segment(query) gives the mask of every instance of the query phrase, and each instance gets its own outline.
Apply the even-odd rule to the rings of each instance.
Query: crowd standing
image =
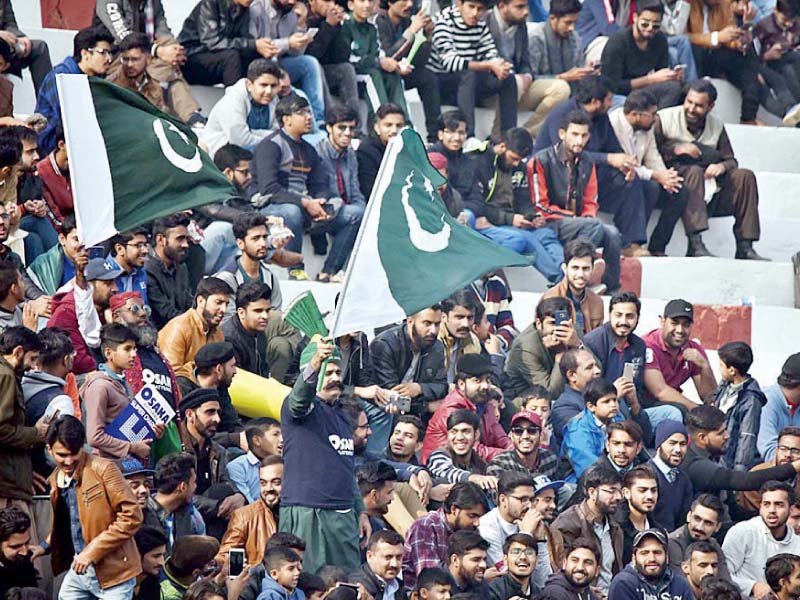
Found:
[[[793,0],[640,0],[551,0],[547,11],[538,0],[458,0],[448,6],[427,0],[200,0],[176,35],[167,23],[162,0],[97,0],[93,24],[75,34],[73,53],[53,67],[46,43],[28,38],[17,26],[10,0],[0,0],[0,72],[30,71],[37,94],[36,114],[22,121],[14,116],[10,81],[0,76],[0,590],[0,598],[41,598],[42,567],[49,564],[63,599],[442,600],[454,599],[659,600],[799,599],[800,588],[800,353],[787,357],[777,381],[759,383],[750,374],[754,351],[742,341],[719,348],[718,382],[706,351],[693,337],[694,305],[678,297],[665,304],[658,329],[636,332],[642,306],[635,293],[620,290],[620,257],[663,256],[679,219],[685,224],[689,257],[711,256],[702,239],[710,217],[735,216],[736,259],[763,260],[754,247],[760,236],[757,181],[737,161],[723,122],[712,113],[719,91],[705,76],[724,76],[743,93],[741,122],[755,124],[759,102],[791,126],[800,122],[800,6]],[[317,281],[341,283],[387,144],[412,120],[404,91],[415,88],[422,103],[430,162],[448,181],[439,190],[451,215],[499,245],[530,256],[548,285],[529,326],[519,332],[510,311],[512,292],[503,271],[489,273],[447,298],[375,333],[310,340],[286,321],[277,266],[299,281],[309,280],[302,251],[306,233],[324,262]],[[169,215],[88,248],[79,240],[56,77],[58,73],[87,74],[128,88],[191,128],[239,196],[232,201]],[[125,442],[111,426],[145,385],[155,387],[176,413],[173,424],[154,426],[152,437]],[[238,413],[231,387],[238,370],[292,387],[277,415],[251,418]],[[192,95],[191,85],[225,85],[223,98],[205,115]],[[33,495],[49,496],[53,523],[46,532],[34,522]],[[478,106],[496,110],[490,139],[475,138]],[[655,207],[662,212],[650,236],[646,225]]]

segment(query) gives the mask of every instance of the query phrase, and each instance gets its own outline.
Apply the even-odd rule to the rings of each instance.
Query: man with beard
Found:
[[[686,523],[682,526],[669,534],[670,542],[668,548],[670,567],[674,570],[680,569],[688,548],[694,543],[701,542],[706,542],[713,547],[718,556],[719,570],[719,576],[726,580],[730,580],[724,554],[721,547],[714,537],[720,530],[724,511],[723,505],[717,497],[711,494],[704,493],[697,496],[685,518]]]
[[[450,385],[455,383],[457,361],[465,354],[481,353],[481,345],[476,335],[471,331],[475,322],[476,300],[473,294],[467,290],[460,290],[441,302],[443,315],[442,326],[439,331],[439,338],[444,345],[445,367]]]
[[[233,292],[225,282],[214,277],[209,277],[200,282],[196,290],[194,307],[170,320],[159,332],[158,345],[177,373],[191,379],[193,376],[195,356],[202,347],[211,342],[220,342],[224,340],[224,335],[219,327],[226,313],[228,303]]]
[[[625,502],[615,516],[622,529],[624,538],[623,553],[623,560],[627,563],[633,554],[634,546],[634,540],[640,532],[655,528],[663,531],[662,526],[654,520],[652,515],[658,498],[658,486],[655,474],[647,465],[636,466],[624,476],[622,492]]]
[[[532,580],[532,574],[537,563],[537,543],[535,538],[526,533],[515,533],[507,537],[503,545],[503,562],[507,567],[507,573],[489,582],[488,600],[507,600],[513,598],[528,600],[538,596],[540,589]]]
[[[743,595],[759,599],[769,597],[772,590],[766,581],[764,572],[767,560],[779,553],[800,554],[800,539],[787,524],[790,506],[794,499],[793,490],[786,482],[770,481],[760,486],[761,500],[759,515],[748,520],[736,523],[728,531],[722,546],[733,583],[739,587]]]
[[[687,475],[679,467],[688,451],[688,433],[680,421],[667,420],[661,422],[656,429],[655,440],[656,455],[647,464],[656,475],[658,484],[658,498],[652,514],[655,521],[659,522],[669,532],[675,529],[690,509],[694,493],[693,487]]]
[[[638,404],[640,399],[645,400],[647,396],[644,384],[644,367],[646,355],[646,342],[634,333],[639,321],[641,310],[641,302],[634,292],[626,291],[613,295],[609,302],[609,319],[603,326],[593,330],[584,336],[584,343],[589,349],[602,363],[602,377],[615,385],[631,404]],[[678,408],[671,406],[650,406],[641,410],[647,415],[647,420],[638,421],[643,427],[644,440],[649,447],[653,439],[653,430],[661,422],[668,419],[682,422],[682,414]],[[633,375],[632,380],[624,376],[627,364],[632,365]]]
[[[161,111],[168,112],[165,95],[166,90],[159,81],[152,78],[148,72],[153,44],[145,33],[130,32],[121,40],[116,49],[119,54],[120,67],[108,75],[107,80],[141,95],[155,107]]]
[[[586,498],[580,504],[570,507],[556,518],[552,526],[561,532],[567,546],[577,538],[590,538],[601,550],[598,570],[599,576],[595,584],[604,595],[608,593],[608,588],[614,575],[622,569],[625,562],[623,556],[624,535],[619,525],[612,517],[616,513],[621,495],[622,476],[614,470],[601,466],[592,466],[585,474]]]
[[[790,463],[800,455],[800,428],[794,427],[784,427],[780,432],[777,441],[774,458],[756,466],[751,469],[753,472],[781,465]],[[758,492],[754,491],[749,491],[738,494],[738,501],[741,506],[746,509],[757,511],[760,505],[760,496]],[[793,482],[794,491],[796,496],[800,497],[800,478],[796,477]]]
[[[598,218],[597,179],[597,165],[584,151],[591,138],[591,118],[582,109],[567,113],[558,129],[558,137],[551,146],[543,147],[527,162],[527,173],[531,200],[535,206],[536,214],[544,220],[549,228],[553,230],[563,245],[584,237],[598,247],[603,247],[603,258],[606,268],[602,283],[610,290],[616,290],[619,286],[621,236],[616,228],[605,224]]]
[[[403,581],[406,586],[416,585],[417,578],[423,569],[449,563],[448,540],[456,532],[466,529],[474,531],[478,527],[480,519],[488,510],[488,500],[483,491],[474,483],[468,482],[455,484],[440,508],[416,520],[406,535],[405,549],[403,563]]]
[[[246,565],[260,565],[263,559],[267,542],[277,530],[278,515],[283,479],[284,467],[280,456],[271,455],[264,458],[260,463],[259,476],[260,496],[248,505],[234,511],[222,540],[217,558],[218,561],[225,560],[231,548],[245,548]]]
[[[389,141],[398,134],[401,129],[407,125],[406,118],[403,108],[388,101],[375,111],[373,129],[361,143],[356,151],[359,186],[366,200],[370,198],[375,180]]]
[[[150,385],[157,389],[173,408],[177,408],[180,395],[177,379],[170,364],[157,347],[158,332],[148,320],[150,310],[145,304],[139,292],[131,291],[112,296],[109,303],[113,322],[126,325],[133,330],[137,337],[137,352],[133,367],[125,371],[125,378],[134,396],[146,385]]]
[[[147,276],[144,265],[150,246],[146,229],[138,228],[133,230],[115,235],[109,241],[110,250],[106,260],[120,268],[123,272],[116,280],[118,292],[138,292],[145,305],[147,305]]]
[[[514,472],[504,472],[498,477],[497,496],[497,506],[482,517],[478,530],[481,535],[489,544],[487,551],[487,560],[489,565],[502,571],[509,566],[504,561],[504,548],[506,540],[512,535],[521,532],[534,537],[545,517],[531,506],[534,498],[534,483],[530,475]]]
[[[520,254],[535,256],[534,267],[545,277],[549,284],[555,284],[562,279],[563,250],[555,233],[545,226],[546,222],[540,215],[531,213],[529,183],[526,177],[523,162],[530,155],[533,144],[530,133],[524,128],[512,128],[502,133],[499,143],[488,148],[476,157],[473,165],[479,193],[479,201],[470,201],[470,197],[465,198],[466,205],[476,217],[474,226],[481,234],[499,244]]]
[[[403,546],[404,542],[402,536],[395,532],[383,530],[374,532],[367,543],[366,552],[366,561],[359,570],[348,578],[349,582],[362,585],[368,594],[375,599],[390,600],[406,600],[406,592],[403,581],[399,576],[401,571],[404,550]]]
[[[38,588],[38,574],[31,560],[30,550],[31,538],[31,519],[19,508],[11,506],[0,509],[0,594],[4,597],[10,588]]]
[[[753,242],[760,238],[760,224],[758,210],[758,186],[752,170],[739,168],[722,120],[710,113],[717,98],[717,90],[709,80],[701,79],[691,83],[683,105],[660,110],[654,131],[660,152],[667,164],[675,168],[683,179],[689,201],[682,217],[688,240],[687,256],[712,256],[702,241],[702,232],[708,229],[708,217],[735,216],[735,223],[733,229],[736,245],[735,259],[764,260],[753,248]]]
[[[220,423],[220,400],[218,392],[212,389],[198,389],[190,392],[183,398],[180,404],[181,421],[178,426],[184,451],[194,455],[196,463],[197,487],[194,498],[194,504],[199,510],[206,524],[209,534],[220,539],[226,528],[227,520],[234,511],[247,503],[244,495],[236,491],[228,479],[226,450],[213,439]]]
[[[96,354],[100,346],[100,330],[106,310],[109,306],[110,298],[117,293],[115,280],[123,272],[100,257],[88,261],[88,254],[82,254],[76,259],[75,286],[68,291],[56,294],[53,298],[53,312],[46,326],[63,328],[68,333],[76,353],[73,363],[73,372],[77,375],[94,371],[97,367]]]
[[[455,368],[455,389],[446,397],[431,419],[424,439],[421,460],[426,463],[432,451],[442,446],[447,438],[447,419],[452,412],[459,409],[466,409],[480,414],[480,440],[475,447],[475,452],[485,460],[490,460],[502,451],[513,448],[513,444],[498,421],[495,411],[487,406],[490,391],[493,387],[491,381],[493,371],[490,357],[480,354],[463,354],[457,361]]]
[[[453,532],[448,541],[448,558],[447,565],[453,584],[450,592],[454,594],[476,594],[484,598],[488,592],[488,587],[484,580],[487,568],[487,551],[489,544],[475,531],[467,530]]]
[[[627,565],[611,582],[608,597],[614,600],[640,600],[644,598],[669,598],[673,600],[692,600],[694,596],[688,582],[682,575],[672,571],[667,562],[667,534],[662,528],[650,528],[638,533],[633,541],[634,552],[632,564]]]
[[[541,435],[541,420],[538,414],[525,410],[515,414],[511,419],[510,428],[510,436],[514,447],[495,456],[488,465],[487,471],[489,475],[499,476],[505,472],[514,472],[527,474],[531,477],[538,475],[543,475],[550,478],[555,477],[559,467],[560,459],[553,451],[540,447]]]
[[[397,479],[397,475],[390,465],[382,461],[365,463],[356,468],[356,476],[362,498],[369,518],[373,533],[383,530],[392,530],[391,525],[385,520],[389,509],[389,505],[393,502]]]
[[[230,447],[247,449],[248,445],[240,417],[234,408],[228,391],[237,370],[234,348],[229,342],[212,342],[200,348],[195,357],[194,380],[184,376],[178,376],[177,381],[183,396],[195,389],[212,389],[218,391],[220,402],[220,422],[213,440],[226,448]]]
[[[779,554],[767,560],[765,572],[765,578],[773,593],[773,597],[777,600],[797,600],[800,596],[800,557],[789,554]]]
[[[323,339],[307,345],[300,358],[300,373],[289,395],[282,405],[280,419],[284,438],[283,453],[285,476],[281,497],[280,529],[306,540],[314,550],[304,555],[304,567],[312,573],[325,564],[336,565],[352,570],[357,569],[360,563],[359,538],[366,541],[371,533],[371,528],[354,473],[354,447],[353,424],[340,399],[342,391],[340,354],[330,339]]]
[[[406,318],[405,323],[391,328],[377,335],[370,346],[370,352],[375,376],[374,381],[380,388],[393,391],[400,395],[411,398],[411,413],[421,418],[425,425],[448,392],[447,376],[444,364],[444,347],[438,336],[442,321],[442,312],[441,305],[437,304]],[[424,436],[424,429],[419,434]]]
[[[686,425],[691,441],[688,451],[681,465],[681,469],[690,477],[695,493],[709,492],[718,495],[729,490],[748,491],[757,490],[765,483],[771,480],[784,481],[792,481],[800,471],[800,459],[787,463],[757,471],[746,472],[733,470],[720,465],[717,461],[724,453],[729,437],[726,427],[726,416],[721,410],[709,405],[702,405],[691,410],[686,417]]]
[[[593,538],[581,537],[573,540],[563,561],[561,571],[553,575],[548,581],[542,592],[542,597],[551,600],[594,600],[598,598],[590,586],[594,581],[599,571],[602,554],[600,548]]]
[[[626,99],[623,107],[616,109],[609,113],[609,119],[622,148],[627,153],[636,157],[640,164],[635,170],[639,178],[643,181],[646,201],[646,215],[648,219],[653,209],[659,207],[662,211],[656,227],[651,234],[648,244],[648,250],[655,255],[662,256],[671,238],[674,228],[684,211],[688,201],[687,193],[682,187],[682,179],[675,169],[666,167],[657,146],[653,129],[655,122],[657,107],[657,100],[648,90],[635,90]]]
[[[153,323],[159,330],[171,319],[186,311],[192,305],[192,292],[190,287],[189,272],[185,260],[189,249],[188,228],[190,220],[185,213],[178,213],[156,220],[153,227],[153,237],[155,241],[154,254],[145,261],[145,268],[147,275],[148,301],[152,311]]]
[[[681,565],[681,569],[689,584],[695,598],[699,598],[701,594],[701,587],[703,580],[712,577],[718,577],[720,570],[720,562],[724,562],[724,558],[718,553],[714,545],[708,542],[693,542],[686,550],[684,560]]]
[[[697,342],[692,339],[693,315],[693,305],[681,298],[668,301],[661,318],[661,328],[652,330],[643,337],[647,346],[645,358],[644,384],[647,391],[654,399],[659,406],[666,404],[678,405],[687,410],[692,410],[698,404],[682,394],[681,386],[691,378],[701,399],[710,400],[716,388],[716,381],[704,348]]]

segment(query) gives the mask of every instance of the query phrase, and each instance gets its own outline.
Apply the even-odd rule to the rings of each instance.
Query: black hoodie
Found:
[[[570,583],[564,575],[563,570],[550,576],[538,600],[598,600],[597,596],[588,587],[582,588],[577,588]]]

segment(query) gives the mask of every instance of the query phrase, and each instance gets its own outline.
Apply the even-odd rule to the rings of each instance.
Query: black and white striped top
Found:
[[[432,39],[432,50],[427,67],[438,73],[457,72],[467,69],[470,62],[488,60],[498,57],[497,49],[486,21],[472,27],[466,26],[456,5],[451,5],[442,10],[436,19]]]

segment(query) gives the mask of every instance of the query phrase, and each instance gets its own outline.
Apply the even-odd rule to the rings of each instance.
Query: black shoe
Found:
[[[204,127],[206,124],[208,119],[199,112],[195,112],[188,118],[187,125],[191,127]]]
[[[737,242],[737,249],[735,255],[735,259],[765,261],[770,261],[770,259],[760,256],[752,247],[753,242],[749,240]]]
[[[688,234],[688,246],[686,256],[689,257],[713,257],[714,255],[708,250],[703,241],[701,234],[697,233],[692,234]]]

